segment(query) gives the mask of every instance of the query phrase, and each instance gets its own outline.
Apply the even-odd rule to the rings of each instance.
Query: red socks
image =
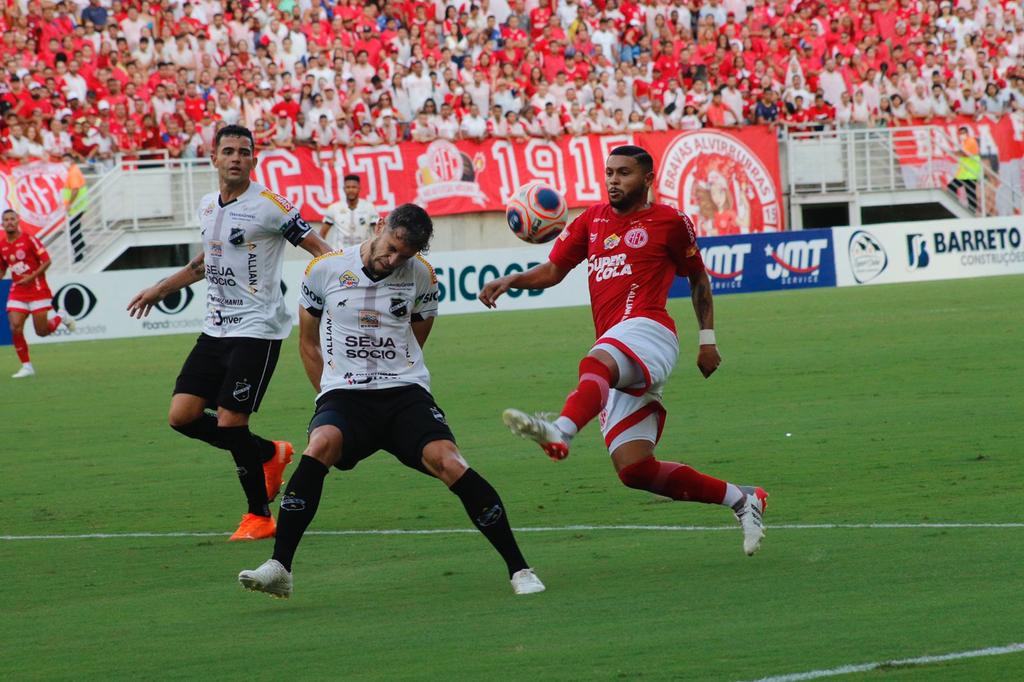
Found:
[[[620,480],[628,487],[645,490],[680,501],[690,501],[721,505],[726,495],[726,482],[701,473],[686,465],[673,462],[660,462],[652,456],[626,467],[619,474]]]
[[[54,332],[60,325],[62,322],[62,316],[58,315],[48,321],[48,327],[50,333]]]
[[[29,349],[23,333],[19,333],[12,336],[12,340],[19,360],[24,364],[29,362]]]
[[[611,370],[600,361],[590,356],[585,356],[579,365],[579,382],[577,388],[569,395],[563,408],[560,416],[569,418],[579,431],[600,413],[607,401],[611,382]]]

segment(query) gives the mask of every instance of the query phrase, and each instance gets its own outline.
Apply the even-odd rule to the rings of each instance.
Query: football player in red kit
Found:
[[[552,459],[563,460],[576,433],[600,414],[604,439],[622,483],[677,500],[726,505],[733,510],[742,527],[745,553],[756,553],[764,534],[763,519],[768,494],[761,488],[735,485],[702,473],[684,464],[655,459],[654,451],[665,422],[666,411],[661,402],[663,388],[676,363],[679,349],[674,322],[665,309],[669,290],[676,275],[688,277],[700,331],[697,366],[706,379],[716,370],[721,360],[715,341],[711,284],[704,267],[691,219],[673,207],[647,201],[655,175],[651,154],[636,145],[613,148],[607,160],[605,180],[609,202],[591,206],[563,231],[552,249],[548,261],[529,270],[490,281],[478,296],[487,307],[494,307],[499,296],[510,288],[535,289],[556,286],[581,260],[587,262],[590,295],[597,341],[579,366],[579,381],[555,421],[512,409],[504,411],[503,420],[515,434],[537,441]]]
[[[0,242],[0,278],[10,269],[13,282],[6,308],[14,346],[23,367],[12,378],[34,377],[35,371],[30,361],[28,346],[23,333],[26,319],[31,315],[35,332],[41,337],[51,334],[63,323],[69,330],[74,330],[74,322],[72,318],[59,315],[49,319],[47,314],[52,308],[52,294],[46,281],[45,274],[51,263],[44,246],[36,237],[21,232],[19,214],[9,207],[2,213],[2,223],[7,241]]]

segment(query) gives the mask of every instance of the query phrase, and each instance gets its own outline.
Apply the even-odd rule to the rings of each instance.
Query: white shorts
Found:
[[[645,440],[656,444],[659,440],[665,423],[666,413],[661,401],[664,387],[675,366],[679,354],[678,339],[673,332],[655,321],[645,318],[633,318],[617,324],[602,335],[593,347],[610,353],[620,367],[620,384],[629,383],[610,390],[605,410],[600,415],[601,428],[609,453],[625,443],[636,440]]]
[[[7,312],[16,311],[14,312],[34,313],[40,311],[46,311],[52,309],[52,302],[50,298],[31,301],[8,300],[6,307]]]

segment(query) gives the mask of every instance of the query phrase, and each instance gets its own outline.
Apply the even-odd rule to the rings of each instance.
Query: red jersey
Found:
[[[684,213],[664,204],[655,204],[626,215],[618,215],[608,203],[593,205],[574,220],[558,238],[549,256],[550,262],[567,271],[583,260],[587,260],[589,290],[597,337],[601,337],[608,329],[627,319],[641,317],[649,318],[675,332],[675,324],[666,309],[668,293],[676,275],[687,276],[704,272],[704,266],[698,246],[692,221]]]
[[[4,267],[10,270],[13,282],[10,295],[29,296],[42,298],[50,296],[50,291],[44,275],[36,278],[23,286],[20,281],[35,271],[44,263],[50,260],[48,253],[40,240],[35,237],[24,233],[12,242],[4,241],[0,242],[0,256],[3,260]]]

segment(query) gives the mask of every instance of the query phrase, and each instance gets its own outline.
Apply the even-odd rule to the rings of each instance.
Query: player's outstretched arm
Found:
[[[312,314],[305,308],[300,305],[299,312],[300,331],[299,342],[299,352],[306,374],[317,393],[320,393],[321,380],[323,369],[323,358],[320,345],[320,319]]]
[[[305,250],[310,253],[313,257],[317,257],[331,251],[331,247],[321,236],[312,231],[307,235],[298,245]]]
[[[698,353],[697,366],[706,379],[719,367],[721,360],[714,338],[714,317],[712,292],[710,280],[706,272],[702,270],[699,274],[689,275],[692,302],[699,326],[701,339]]]
[[[561,282],[569,272],[556,265],[551,261],[547,261],[524,272],[508,275],[488,282],[479,293],[478,298],[486,307],[495,308],[497,299],[509,289],[542,289],[551,287]]]
[[[200,251],[194,259],[186,266],[169,277],[135,295],[128,304],[127,309],[130,316],[139,319],[148,316],[153,306],[167,296],[179,290],[184,287],[201,280],[205,277],[205,251]]]

